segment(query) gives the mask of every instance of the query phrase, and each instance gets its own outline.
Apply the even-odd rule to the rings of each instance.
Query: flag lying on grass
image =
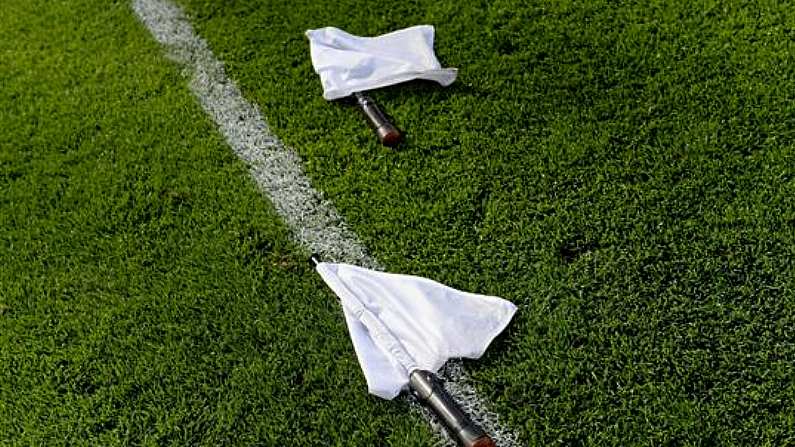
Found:
[[[355,350],[366,379],[370,393],[385,399],[392,399],[408,387],[410,374],[414,371],[423,370],[435,372],[450,358],[479,358],[491,342],[507,325],[516,311],[516,305],[501,298],[462,292],[428,279],[412,276],[385,273],[345,264],[318,262],[315,269],[340,299]]]
[[[363,37],[355,36],[333,27],[305,31],[310,41],[310,50],[313,66],[321,79],[325,99],[332,100],[348,96],[354,93],[383,87],[415,79],[424,79],[437,82],[443,86],[447,86],[453,83],[457,75],[457,68],[442,68],[434,53],[433,47],[434,35],[434,27],[429,25],[420,25],[396,31],[376,37]]]

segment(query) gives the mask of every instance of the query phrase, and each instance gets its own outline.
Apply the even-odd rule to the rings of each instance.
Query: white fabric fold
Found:
[[[396,31],[376,37],[363,37],[355,36],[333,27],[305,31],[310,43],[310,50],[313,67],[320,77],[324,92],[324,98],[331,101],[358,92],[379,88],[415,79],[422,79],[434,81],[444,86],[449,86],[457,77],[457,68],[442,68],[434,53],[433,47],[434,35],[434,27],[429,25],[420,25]]]
[[[345,264],[319,263],[317,271],[333,291],[339,296],[356,353],[366,379],[370,393],[385,399],[392,399],[407,387],[410,373],[417,368],[436,372],[450,358],[479,358],[491,342],[507,325],[516,311],[516,305],[501,298],[462,292],[428,279],[412,276],[385,273]]]

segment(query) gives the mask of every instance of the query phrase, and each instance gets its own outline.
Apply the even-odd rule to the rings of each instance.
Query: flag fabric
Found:
[[[351,265],[320,262],[315,268],[333,291],[339,296],[356,353],[367,382],[370,393],[385,399],[392,399],[408,386],[409,374],[416,369],[436,372],[450,358],[479,358],[497,335],[507,326],[517,309],[514,304],[501,298],[463,292],[425,278],[380,272]]]
[[[310,50],[313,67],[320,77],[324,92],[324,99],[331,100],[340,98],[359,92],[387,86],[415,79],[424,79],[434,81],[444,86],[449,86],[457,77],[457,68],[442,68],[434,53],[433,47],[434,37],[434,27],[429,25],[420,25],[396,31],[376,37],[359,37],[333,27],[305,31],[310,43]]]

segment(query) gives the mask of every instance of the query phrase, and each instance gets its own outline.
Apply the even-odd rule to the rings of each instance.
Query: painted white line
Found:
[[[358,238],[347,226],[332,204],[313,188],[304,173],[300,157],[292,150],[286,147],[270,131],[257,106],[247,101],[234,83],[226,74],[222,63],[216,59],[206,42],[197,35],[181,9],[169,0],[132,0],[133,10],[159,43],[164,46],[169,57],[186,69],[191,90],[207,114],[211,116],[235,154],[249,166],[250,172],[257,185],[270,200],[278,213],[286,222],[296,240],[312,252],[318,253],[326,259],[380,269],[376,260],[369,256]],[[499,423],[497,415],[486,410],[488,404],[478,397],[460,362],[453,362],[441,372],[447,383],[447,388],[474,420],[481,424],[500,446],[510,447],[519,445],[516,434]],[[418,406],[442,436],[441,445],[453,445],[444,430],[427,411]]]
[[[236,155],[248,164],[252,176],[293,232],[296,239],[310,250],[332,259],[376,267],[375,261],[366,254],[358,238],[349,230],[336,210],[311,185],[303,170],[300,158],[292,150],[288,150],[270,131],[257,107],[244,99],[236,85],[227,77],[222,63],[216,59],[204,40],[197,35],[179,7],[169,1],[134,0],[133,7],[139,18],[166,49],[169,56],[189,71],[191,89],[205,110],[213,119]]]

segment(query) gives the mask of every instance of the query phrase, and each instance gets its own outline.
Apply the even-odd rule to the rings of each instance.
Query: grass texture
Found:
[[[795,50],[792,9],[786,6],[701,2],[481,2],[419,1],[378,3],[362,1],[266,3],[244,0],[223,3],[183,0],[196,25],[247,96],[261,105],[275,132],[305,157],[310,176],[337,206],[372,251],[390,270],[429,276],[459,288],[506,297],[522,307],[513,325],[482,361],[468,364],[484,393],[507,422],[520,429],[529,445],[783,445],[794,442],[795,278]],[[358,35],[375,35],[422,22],[437,26],[436,52],[444,66],[460,67],[460,79],[447,90],[429,83],[413,83],[373,93],[409,138],[396,152],[380,147],[353,107],[322,100],[319,80],[312,70],[304,30],[332,25]]]
[[[389,271],[423,275],[469,291],[499,295],[521,305],[513,324],[480,361],[466,363],[482,394],[528,445],[785,445],[795,443],[795,260],[795,12],[786,5],[713,2],[484,2],[412,1],[375,4],[361,0],[275,2],[179,0],[248,98],[259,105],[274,132],[303,156],[310,176]],[[305,262],[304,256],[189,93],[184,78],[135,18],[128,2],[7,0],[0,16],[0,129],[0,444],[279,445],[431,445],[428,426],[403,403],[368,397],[336,303]],[[374,35],[423,22],[437,26],[437,54],[444,65],[460,67],[460,78],[450,88],[415,82],[373,93],[409,137],[399,150],[382,149],[352,106],[324,101],[309,59],[305,29],[333,25],[355,34]]]
[[[291,245],[285,228],[249,179],[248,174],[202,112],[176,67],[165,61],[161,49],[133,15],[128,3],[6,1],[0,25],[5,37],[0,43],[0,117],[3,133],[0,168],[0,445],[430,445],[431,431],[418,415],[409,415],[406,402],[386,404],[368,396],[338,306],[306,261],[306,254]]]

